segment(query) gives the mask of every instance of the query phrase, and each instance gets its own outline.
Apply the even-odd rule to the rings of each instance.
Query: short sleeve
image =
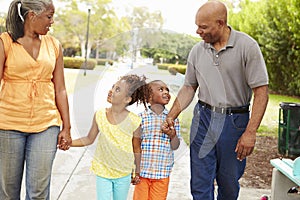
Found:
[[[142,121],[142,120],[140,116],[135,114],[131,112],[130,113],[131,116],[130,117],[133,124],[133,127],[134,131],[139,127]]]
[[[197,74],[196,68],[195,64],[197,63],[197,54],[199,53],[198,50],[199,49],[198,46],[200,45],[199,43],[195,45],[190,52],[187,61],[187,67],[185,75],[184,84],[184,85],[189,86],[198,86],[199,83],[198,82],[196,74]]]
[[[246,77],[248,85],[252,88],[258,87],[264,85],[268,85],[269,82],[268,77],[267,69],[265,64],[263,56],[257,43],[255,43],[250,49],[249,47],[247,63],[246,68]]]
[[[1,34],[0,37],[3,42],[5,52],[5,56],[6,58],[11,47],[13,41],[12,40],[10,36],[7,32],[5,32]]]
[[[47,41],[49,39],[53,45],[55,51],[55,55],[57,59],[59,55],[59,53],[60,43],[57,39],[52,36],[48,35],[46,35]]]

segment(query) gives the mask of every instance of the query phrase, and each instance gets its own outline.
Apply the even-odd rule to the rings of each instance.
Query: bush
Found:
[[[97,64],[98,65],[106,65],[108,62],[109,65],[113,65],[114,61],[109,59],[98,59]]]
[[[81,69],[85,69],[84,63],[85,65],[85,60],[84,58],[70,57],[64,57],[64,67],[66,68]],[[91,70],[93,70],[95,67],[97,63],[96,63],[95,59],[89,59],[88,58],[87,63],[86,69]]]
[[[163,64],[157,64],[158,69],[164,70],[168,70],[171,74],[175,75],[178,72],[182,74],[185,74],[186,70],[186,65],[176,64],[165,63]]]
[[[172,67],[169,67],[168,70],[170,74],[175,75],[176,75],[177,71],[178,72],[176,68]]]
[[[184,65],[176,64],[178,65],[174,64],[170,66],[169,67],[169,68],[173,68],[178,72],[182,74],[185,74],[186,70],[186,65]]]
[[[168,70],[169,64],[165,63],[163,64],[157,64],[157,68],[163,70]]]

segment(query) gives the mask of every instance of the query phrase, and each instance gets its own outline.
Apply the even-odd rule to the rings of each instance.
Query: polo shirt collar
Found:
[[[150,114],[153,114],[158,115],[155,113],[154,112],[151,108],[151,106],[148,106],[148,111],[146,111]],[[168,110],[164,107],[164,109],[162,113],[161,114],[167,115],[168,114]]]
[[[228,41],[226,45],[226,48],[231,47],[233,47],[235,42],[236,35],[236,31],[231,28],[233,27],[229,26],[227,27],[229,27],[231,31],[230,30],[230,35]],[[212,45],[209,43],[204,43],[206,48],[211,49],[209,48],[214,48],[213,45]]]
[[[230,34],[226,47],[233,47],[235,42],[236,36],[236,31],[231,28],[231,26],[228,26],[231,31],[230,30]]]

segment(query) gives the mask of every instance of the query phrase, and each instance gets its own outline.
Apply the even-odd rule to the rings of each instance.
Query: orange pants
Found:
[[[140,177],[140,181],[141,180],[139,184],[135,185],[133,200],[166,200],[168,192],[169,178],[156,179],[152,179]]]

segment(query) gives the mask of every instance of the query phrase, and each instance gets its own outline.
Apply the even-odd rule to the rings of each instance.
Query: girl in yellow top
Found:
[[[144,76],[140,77],[136,75],[128,75],[120,77],[120,80],[115,83],[108,94],[107,101],[111,103],[111,107],[98,110],[95,114],[91,128],[87,136],[72,141],[72,147],[80,147],[89,145],[93,143],[99,132],[98,143],[92,163],[91,169],[97,176],[96,180],[97,196],[97,200],[112,200],[126,200],[131,180],[131,174],[134,164],[133,146],[132,142],[134,134],[137,135],[141,121],[141,118],[135,114],[127,110],[126,107],[136,102],[146,104],[145,93],[147,92],[147,88]]]
[[[62,149],[67,149],[71,141],[70,132],[70,124],[68,102],[65,86],[62,48],[58,40],[51,36],[46,34],[53,23],[53,17],[55,10],[51,0],[13,0],[10,5],[6,22],[6,32],[2,33],[0,37],[0,150],[0,199],[20,199],[21,186],[24,168],[26,168],[26,199],[50,199],[50,181],[53,161],[57,150],[57,143]]]

